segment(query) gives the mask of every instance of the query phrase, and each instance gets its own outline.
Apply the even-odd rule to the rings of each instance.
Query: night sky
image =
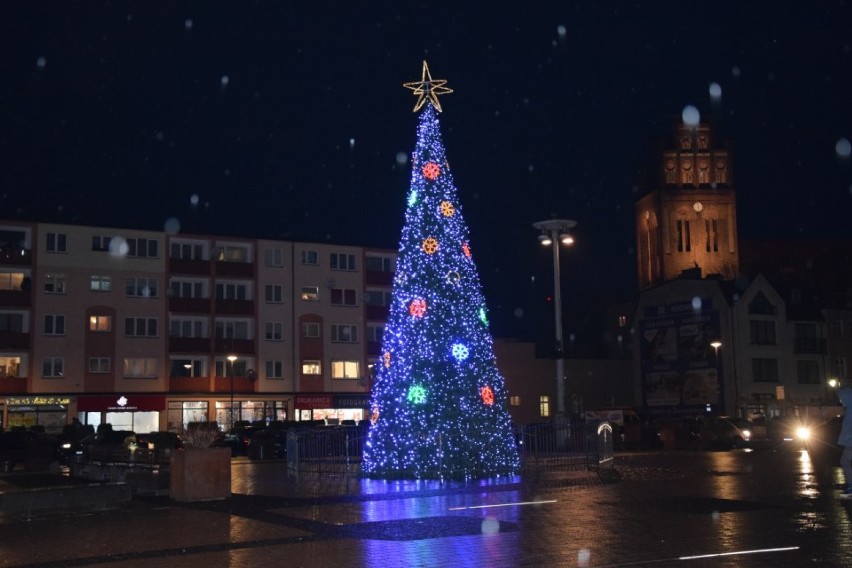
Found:
[[[553,216],[578,220],[577,245],[563,256],[565,331],[581,341],[595,338],[604,303],[632,298],[636,291],[633,206],[646,189],[658,142],[670,139],[686,105],[694,105],[732,149],[741,238],[852,237],[852,166],[847,151],[852,134],[852,4],[848,2],[754,1],[677,2],[533,1],[506,8],[456,2],[146,2],[3,2],[0,18],[0,218],[162,230],[167,219],[178,218],[182,232],[247,236],[396,248],[402,226],[416,132],[415,98],[401,83],[420,79],[422,61],[455,92],[441,98],[443,139],[470,232],[495,335],[523,335],[543,325],[545,298],[552,293],[552,257],[538,245],[532,223]],[[722,89],[720,99],[709,96],[714,83]]]

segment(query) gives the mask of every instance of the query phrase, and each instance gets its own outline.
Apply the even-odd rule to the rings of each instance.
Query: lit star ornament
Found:
[[[427,101],[439,112],[443,112],[438,97],[440,95],[452,93],[453,90],[444,86],[448,82],[445,80],[433,80],[430,73],[427,62],[424,59],[423,63],[421,80],[418,82],[410,82],[402,84],[404,87],[412,90],[414,95],[419,97],[413,111],[416,112],[422,108]]]

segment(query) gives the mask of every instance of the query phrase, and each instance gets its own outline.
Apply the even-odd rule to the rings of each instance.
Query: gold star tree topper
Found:
[[[452,93],[453,90],[444,86],[447,82],[446,80],[433,80],[430,73],[427,62],[424,59],[423,63],[421,80],[417,82],[410,82],[402,84],[404,87],[412,90],[414,95],[419,97],[413,111],[416,112],[422,108],[427,101],[438,111],[443,112],[437,96]]]

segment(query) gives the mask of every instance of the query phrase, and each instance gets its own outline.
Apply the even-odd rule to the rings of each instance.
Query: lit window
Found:
[[[111,291],[111,277],[103,275],[92,275],[90,281],[90,290],[95,291],[100,291],[102,292]]]
[[[550,397],[546,395],[542,395],[539,402],[540,408],[540,417],[550,417]]]
[[[96,315],[89,317],[89,330],[95,332],[107,332],[111,331],[111,316],[100,316]]]
[[[318,287],[314,286],[310,286],[306,287],[301,287],[301,300],[306,301],[318,301]]]
[[[321,375],[321,362],[318,360],[302,360],[302,375]]]
[[[359,379],[359,361],[331,361],[331,369],[332,379]]]
[[[509,405],[514,407],[518,407],[521,406],[521,400],[520,396],[515,395],[509,397]]]

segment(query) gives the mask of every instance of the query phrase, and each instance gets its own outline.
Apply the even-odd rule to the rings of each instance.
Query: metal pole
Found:
[[[559,231],[553,228],[550,233],[552,240],[554,271],[554,300],[555,322],[555,341],[557,417],[565,417],[565,411],[564,357],[563,340],[561,294],[561,283],[559,241]]]
[[[229,405],[230,413],[229,412],[230,419],[230,429],[233,430],[234,424],[234,390],[233,361],[230,361],[230,407]]]

